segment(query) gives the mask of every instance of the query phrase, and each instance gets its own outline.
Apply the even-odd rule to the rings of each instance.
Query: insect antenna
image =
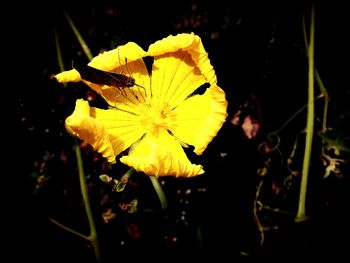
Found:
[[[136,83],[135,83],[133,74],[132,73],[132,72],[129,67],[128,64],[127,58],[125,56],[125,65],[127,73],[130,77],[129,77],[130,79],[128,80],[130,80],[127,86],[128,87],[132,88],[132,86],[136,86],[143,89],[146,95],[146,90],[143,86]],[[118,48],[118,53],[119,65],[120,63],[120,53]],[[121,67],[123,73],[123,68],[121,65]],[[132,94],[135,96],[136,96],[136,94]]]

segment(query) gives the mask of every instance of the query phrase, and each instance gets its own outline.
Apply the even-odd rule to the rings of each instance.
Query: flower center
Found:
[[[144,128],[149,132],[154,134],[158,134],[161,129],[167,129],[167,116],[170,110],[169,109],[169,105],[165,103],[164,104],[156,106],[152,105],[147,105],[143,104],[141,110],[139,117],[140,115],[140,121]]]

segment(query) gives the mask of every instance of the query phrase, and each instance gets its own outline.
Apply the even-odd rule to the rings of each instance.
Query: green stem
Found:
[[[255,222],[257,226],[258,230],[260,234],[260,240],[259,245],[262,246],[264,242],[265,238],[264,228],[261,222],[257,213],[258,208],[258,200],[263,183],[264,180],[262,179],[258,185],[256,192],[254,201],[253,206],[253,213]]]
[[[83,38],[77,28],[73,22],[71,18],[68,14],[67,12],[64,12],[65,15],[73,31],[73,32],[78,40],[87,58],[90,60],[93,58],[92,54],[88,46]]]
[[[323,83],[322,79],[321,79],[317,70],[316,68],[315,70],[315,75],[316,81],[319,87],[320,87],[321,93],[325,99],[324,109],[323,113],[322,128],[322,132],[326,132],[327,128],[327,119],[328,109],[329,97],[328,92]]]
[[[64,71],[65,70],[64,65],[61,49],[59,41],[59,39],[56,29],[55,32],[55,40],[56,52],[58,65],[60,69],[60,71]],[[65,88],[67,87],[67,83],[63,83],[63,84]]]
[[[307,104],[304,105],[298,110],[285,122],[275,131],[272,133],[277,134],[288,124],[298,115],[306,108]]]
[[[277,134],[282,130],[296,117],[306,108],[307,108],[308,104],[307,102],[305,105],[304,105],[300,108],[286,121],[276,130],[273,132],[271,133],[273,134]],[[321,94],[315,98],[314,101],[315,102],[320,99],[326,96],[323,94]],[[315,74],[317,72],[316,70]]]
[[[159,183],[158,178],[154,176],[149,176],[150,179],[160,201],[162,210],[165,210],[167,207],[167,201],[162,188],[160,184]]]
[[[131,168],[121,177],[124,178],[128,178],[128,179],[137,171],[133,168]]]
[[[77,161],[79,175],[79,179],[84,205],[85,210],[87,215],[90,231],[89,239],[92,244],[96,258],[98,262],[101,262],[100,257],[99,247],[97,237],[97,233],[95,225],[93,218],[92,211],[90,205],[85,176],[84,171],[82,158],[81,151],[80,147],[78,143],[75,143],[75,147],[74,145]]]
[[[324,111],[323,115],[322,128],[322,132],[325,132],[327,129],[327,119],[328,107],[329,97],[327,89],[326,89],[320,76],[317,69],[315,67],[315,78],[318,85],[320,89],[322,97],[326,98],[325,99]],[[302,24],[303,28],[303,33],[306,50],[308,47],[308,43],[306,31],[305,20],[303,16],[303,20]]]
[[[56,220],[55,220],[51,218],[49,218],[50,221],[56,225],[67,231],[84,239],[90,241],[89,237],[78,232],[62,224]]]
[[[314,42],[315,32],[314,9],[312,5],[311,14],[310,37],[310,41],[308,49],[308,102],[307,115],[306,134],[304,155],[303,164],[299,196],[298,213],[297,211],[296,221],[303,221],[306,217],[305,207],[306,201],[307,186],[309,170],[311,155],[313,135],[314,125],[314,62]]]

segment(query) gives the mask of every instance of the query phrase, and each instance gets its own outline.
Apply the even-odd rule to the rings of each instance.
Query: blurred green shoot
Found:
[[[64,11],[64,13],[68,22],[72,29],[74,34],[79,42],[82,48],[84,53],[90,62],[91,59],[92,61],[93,56],[90,50],[90,49],[83,38],[79,31],[76,27],[74,23],[68,13]]]
[[[56,51],[57,61],[60,71],[64,71],[65,69],[62,55],[61,48],[58,35],[57,32],[57,30],[55,30],[55,41]],[[63,84],[65,88],[67,87],[67,83],[63,83]]]

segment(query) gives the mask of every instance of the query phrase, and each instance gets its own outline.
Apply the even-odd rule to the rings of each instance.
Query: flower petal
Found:
[[[123,70],[127,76],[132,77],[137,85],[129,88],[127,87],[110,87],[105,85],[101,87],[99,91],[96,84],[89,86],[99,92],[106,101],[112,106],[120,108],[124,110],[132,111],[135,106],[137,107],[140,102],[145,102],[147,97],[150,93],[150,78],[146,67],[143,60],[141,59],[128,63],[126,69],[118,68],[115,69],[114,72],[119,74]]]
[[[150,93],[150,78],[146,67],[142,59],[137,60],[127,64],[127,72],[131,72],[126,76],[132,77],[137,85],[130,87],[120,86],[120,87],[104,85],[97,84],[86,81],[82,81],[86,84],[92,89],[102,96],[110,106],[131,112],[137,112],[138,107],[139,103],[143,103],[146,102],[146,98]],[[113,73],[121,72],[123,68],[116,68]]]
[[[147,135],[131,149],[129,155],[121,157],[120,161],[125,164],[132,167],[136,170],[151,176],[165,176],[190,177],[205,173],[201,165],[193,165],[188,159],[179,142],[172,136],[165,131],[157,137],[155,137],[150,134],[145,134]]]
[[[118,155],[140,139],[146,132],[146,131],[139,121],[139,116],[134,114],[116,109],[111,109],[105,110],[96,108],[92,108],[91,112],[91,116],[97,120],[105,129],[109,136],[109,141],[111,142],[115,155]]]
[[[144,102],[148,94],[150,94],[150,80],[148,72],[142,58],[148,54],[145,51],[135,43],[129,41],[128,43],[115,49],[108,51],[106,51],[93,58],[88,65],[97,69],[113,73],[122,74],[134,79],[137,85],[129,88],[122,85],[120,87],[96,84],[82,79],[78,71],[74,69],[57,74],[55,77],[59,82],[75,82],[82,81],[99,94],[113,107],[115,107],[132,112],[135,105],[137,106],[140,101]]]
[[[118,47],[112,50],[101,53],[92,59],[88,65],[95,68],[106,71],[114,71],[115,69],[134,61],[141,59],[148,54],[139,46],[133,42],[129,42],[126,44]],[[116,73],[122,73],[121,71]]]
[[[65,71],[55,75],[55,79],[56,78],[58,82],[62,83],[69,82],[77,82],[81,81],[81,77],[78,71],[74,69],[66,71]]]
[[[66,119],[65,124],[67,131],[73,135],[88,143],[97,151],[111,163],[115,163],[115,157],[116,155],[114,151],[107,132],[103,125],[90,116],[90,107],[87,101],[79,98],[76,102],[76,106],[74,112]]]
[[[152,97],[153,105],[164,105],[165,102],[171,110],[181,103],[191,94],[202,85],[206,82],[206,80],[194,63],[189,53],[181,51],[176,51],[178,52],[169,53],[162,55],[156,57],[153,64],[151,80]]]
[[[195,95],[186,100],[169,114],[168,128],[178,139],[195,147],[194,152],[199,155],[204,151],[209,143],[210,143],[224,123],[227,117],[226,109],[228,104],[225,98],[225,93],[219,86],[214,85],[209,88],[206,91],[203,95]]]
[[[191,55],[192,59],[206,79],[210,84],[216,84],[217,80],[213,66],[212,66],[208,57],[208,53],[206,52],[202,43],[201,38],[193,33],[189,34],[187,33],[184,33],[173,36],[171,35],[150,45],[148,51],[148,55],[155,57],[167,53],[175,52],[180,50],[188,52]]]

